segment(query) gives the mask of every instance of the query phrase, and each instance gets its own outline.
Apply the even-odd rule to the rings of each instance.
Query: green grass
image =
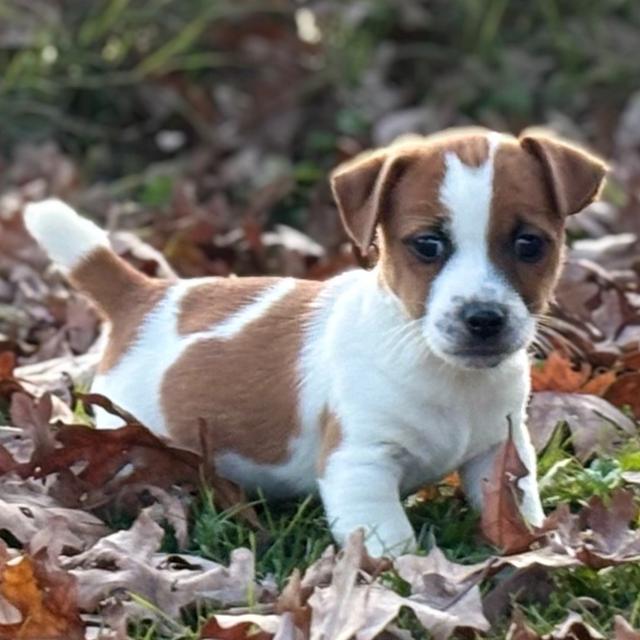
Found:
[[[220,511],[215,507],[212,491],[204,490],[195,508],[195,517],[192,532],[192,552],[222,563],[227,563],[231,552],[238,547],[247,547],[254,552],[256,559],[256,570],[259,578],[273,577],[279,588],[283,587],[288,577],[295,568],[304,569],[318,559],[327,546],[333,542],[319,500],[311,496],[302,500],[275,505],[268,504],[261,498],[252,503],[264,527],[264,531],[255,531],[236,517],[238,509]]]
[[[295,567],[303,570],[316,560],[331,541],[330,532],[319,499],[312,497],[280,504],[268,504],[262,497],[252,503],[265,530],[255,531],[238,517],[238,509],[223,511],[216,508],[211,491],[204,489],[196,502],[192,523],[190,552],[227,564],[232,549],[243,546],[255,551],[258,578],[272,578],[281,589]],[[640,626],[640,566],[630,564],[597,570],[582,567],[550,571],[551,593],[546,601],[524,601],[516,604],[523,612],[528,624],[542,635],[565,619],[569,609],[579,612],[588,623],[605,635],[611,633],[613,617],[620,613],[635,627]],[[596,458],[582,465],[573,454],[567,431],[560,425],[539,460],[543,502],[548,511],[564,501],[577,507],[586,503],[593,494],[606,498],[623,483],[622,472],[640,469],[640,457],[635,439],[631,439],[614,456]],[[479,518],[456,489],[443,483],[429,500],[412,502],[407,511],[416,532],[422,554],[435,542],[451,560],[463,563],[478,562],[496,552],[479,537]],[[197,629],[215,610],[206,608],[186,612],[182,620],[157,625],[137,624],[130,627],[130,636],[136,640],[191,640],[197,637]],[[412,612],[404,609],[396,621],[399,626],[409,631],[416,640],[425,640],[430,637],[420,626]],[[406,596],[408,585],[392,572],[387,572],[382,578],[386,585]],[[487,637],[493,639],[504,638],[510,621],[506,618],[495,624]],[[485,592],[495,583],[487,581],[482,587]],[[170,531],[165,542],[172,551]]]

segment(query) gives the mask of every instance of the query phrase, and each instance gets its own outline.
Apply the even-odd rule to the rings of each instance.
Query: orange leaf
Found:
[[[5,564],[0,575],[0,594],[22,615],[22,620],[14,624],[0,626],[0,639],[7,640],[16,638],[36,640],[60,639],[72,640],[84,638],[83,626],[76,607],[73,578],[60,570],[51,571],[44,566],[44,561],[23,555]]]
[[[583,385],[579,391],[581,393],[599,396],[603,396],[609,387],[616,381],[617,377],[616,373],[614,371],[610,370],[595,376]]]
[[[590,372],[590,367],[585,364],[581,365],[580,371],[575,370],[570,360],[566,358],[557,351],[553,351],[541,365],[532,367],[531,375],[532,379],[532,387],[533,391],[548,391],[577,392],[586,383],[589,378]]]
[[[440,484],[443,484],[455,489],[460,487],[461,483],[459,475],[457,472],[452,472],[443,479]]]

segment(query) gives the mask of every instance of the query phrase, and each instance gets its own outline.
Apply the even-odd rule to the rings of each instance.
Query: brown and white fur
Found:
[[[200,421],[206,423],[207,448],[220,472],[249,490],[261,487],[267,496],[285,496],[319,490],[334,534],[339,542],[360,525],[368,532],[367,546],[372,554],[399,553],[415,545],[414,534],[401,505],[401,495],[458,469],[470,501],[481,509],[483,480],[488,477],[496,450],[505,439],[510,417],[515,443],[530,474],[521,480],[523,514],[533,525],[540,525],[544,516],[538,494],[534,452],[524,423],[529,388],[528,346],[534,335],[536,314],[544,310],[560,268],[565,217],[579,211],[597,196],[606,170],[599,160],[558,140],[542,136],[512,137],[472,128],[413,140],[358,157],[334,171],[331,184],[346,231],[357,247],[366,252],[377,233],[379,260],[373,271],[353,270],[323,282],[278,278],[207,278],[184,280],[152,280],[135,271],[112,252],[105,233],[58,200],[31,205],[25,215],[27,228],[54,260],[68,268],[71,282],[93,298],[111,324],[110,337],[93,388],[127,409],[158,434],[198,451]],[[107,414],[98,415],[99,427],[118,426]]]

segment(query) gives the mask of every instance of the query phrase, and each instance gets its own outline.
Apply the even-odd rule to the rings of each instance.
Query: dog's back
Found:
[[[111,326],[109,338],[92,388],[128,410],[155,432],[200,452],[204,444],[209,454],[218,457],[230,476],[242,475],[243,484],[251,486],[251,471],[244,462],[250,459],[263,486],[266,480],[257,470],[265,466],[283,470],[273,478],[273,493],[300,492],[300,482],[313,489],[315,458],[320,445],[317,424],[323,400],[318,397],[316,415],[301,416],[299,394],[306,376],[304,350],[316,318],[329,301],[323,283],[285,278],[202,278],[186,280],[162,280],[150,278],[132,268],[112,251],[105,232],[61,202],[52,200],[28,207],[24,221],[31,234],[55,261],[67,269],[70,281],[93,299]],[[102,411],[98,416],[98,427],[119,427],[119,420]]]

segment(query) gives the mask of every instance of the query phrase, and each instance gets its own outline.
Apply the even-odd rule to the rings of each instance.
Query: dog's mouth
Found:
[[[446,358],[462,368],[475,369],[484,369],[495,368],[515,352],[518,349],[497,349],[479,348],[477,349],[466,349],[445,353]]]
[[[440,352],[441,357],[451,364],[460,368],[469,369],[486,369],[495,368],[515,353],[525,346],[518,342],[511,342],[505,343],[466,345],[459,347],[446,349]]]

